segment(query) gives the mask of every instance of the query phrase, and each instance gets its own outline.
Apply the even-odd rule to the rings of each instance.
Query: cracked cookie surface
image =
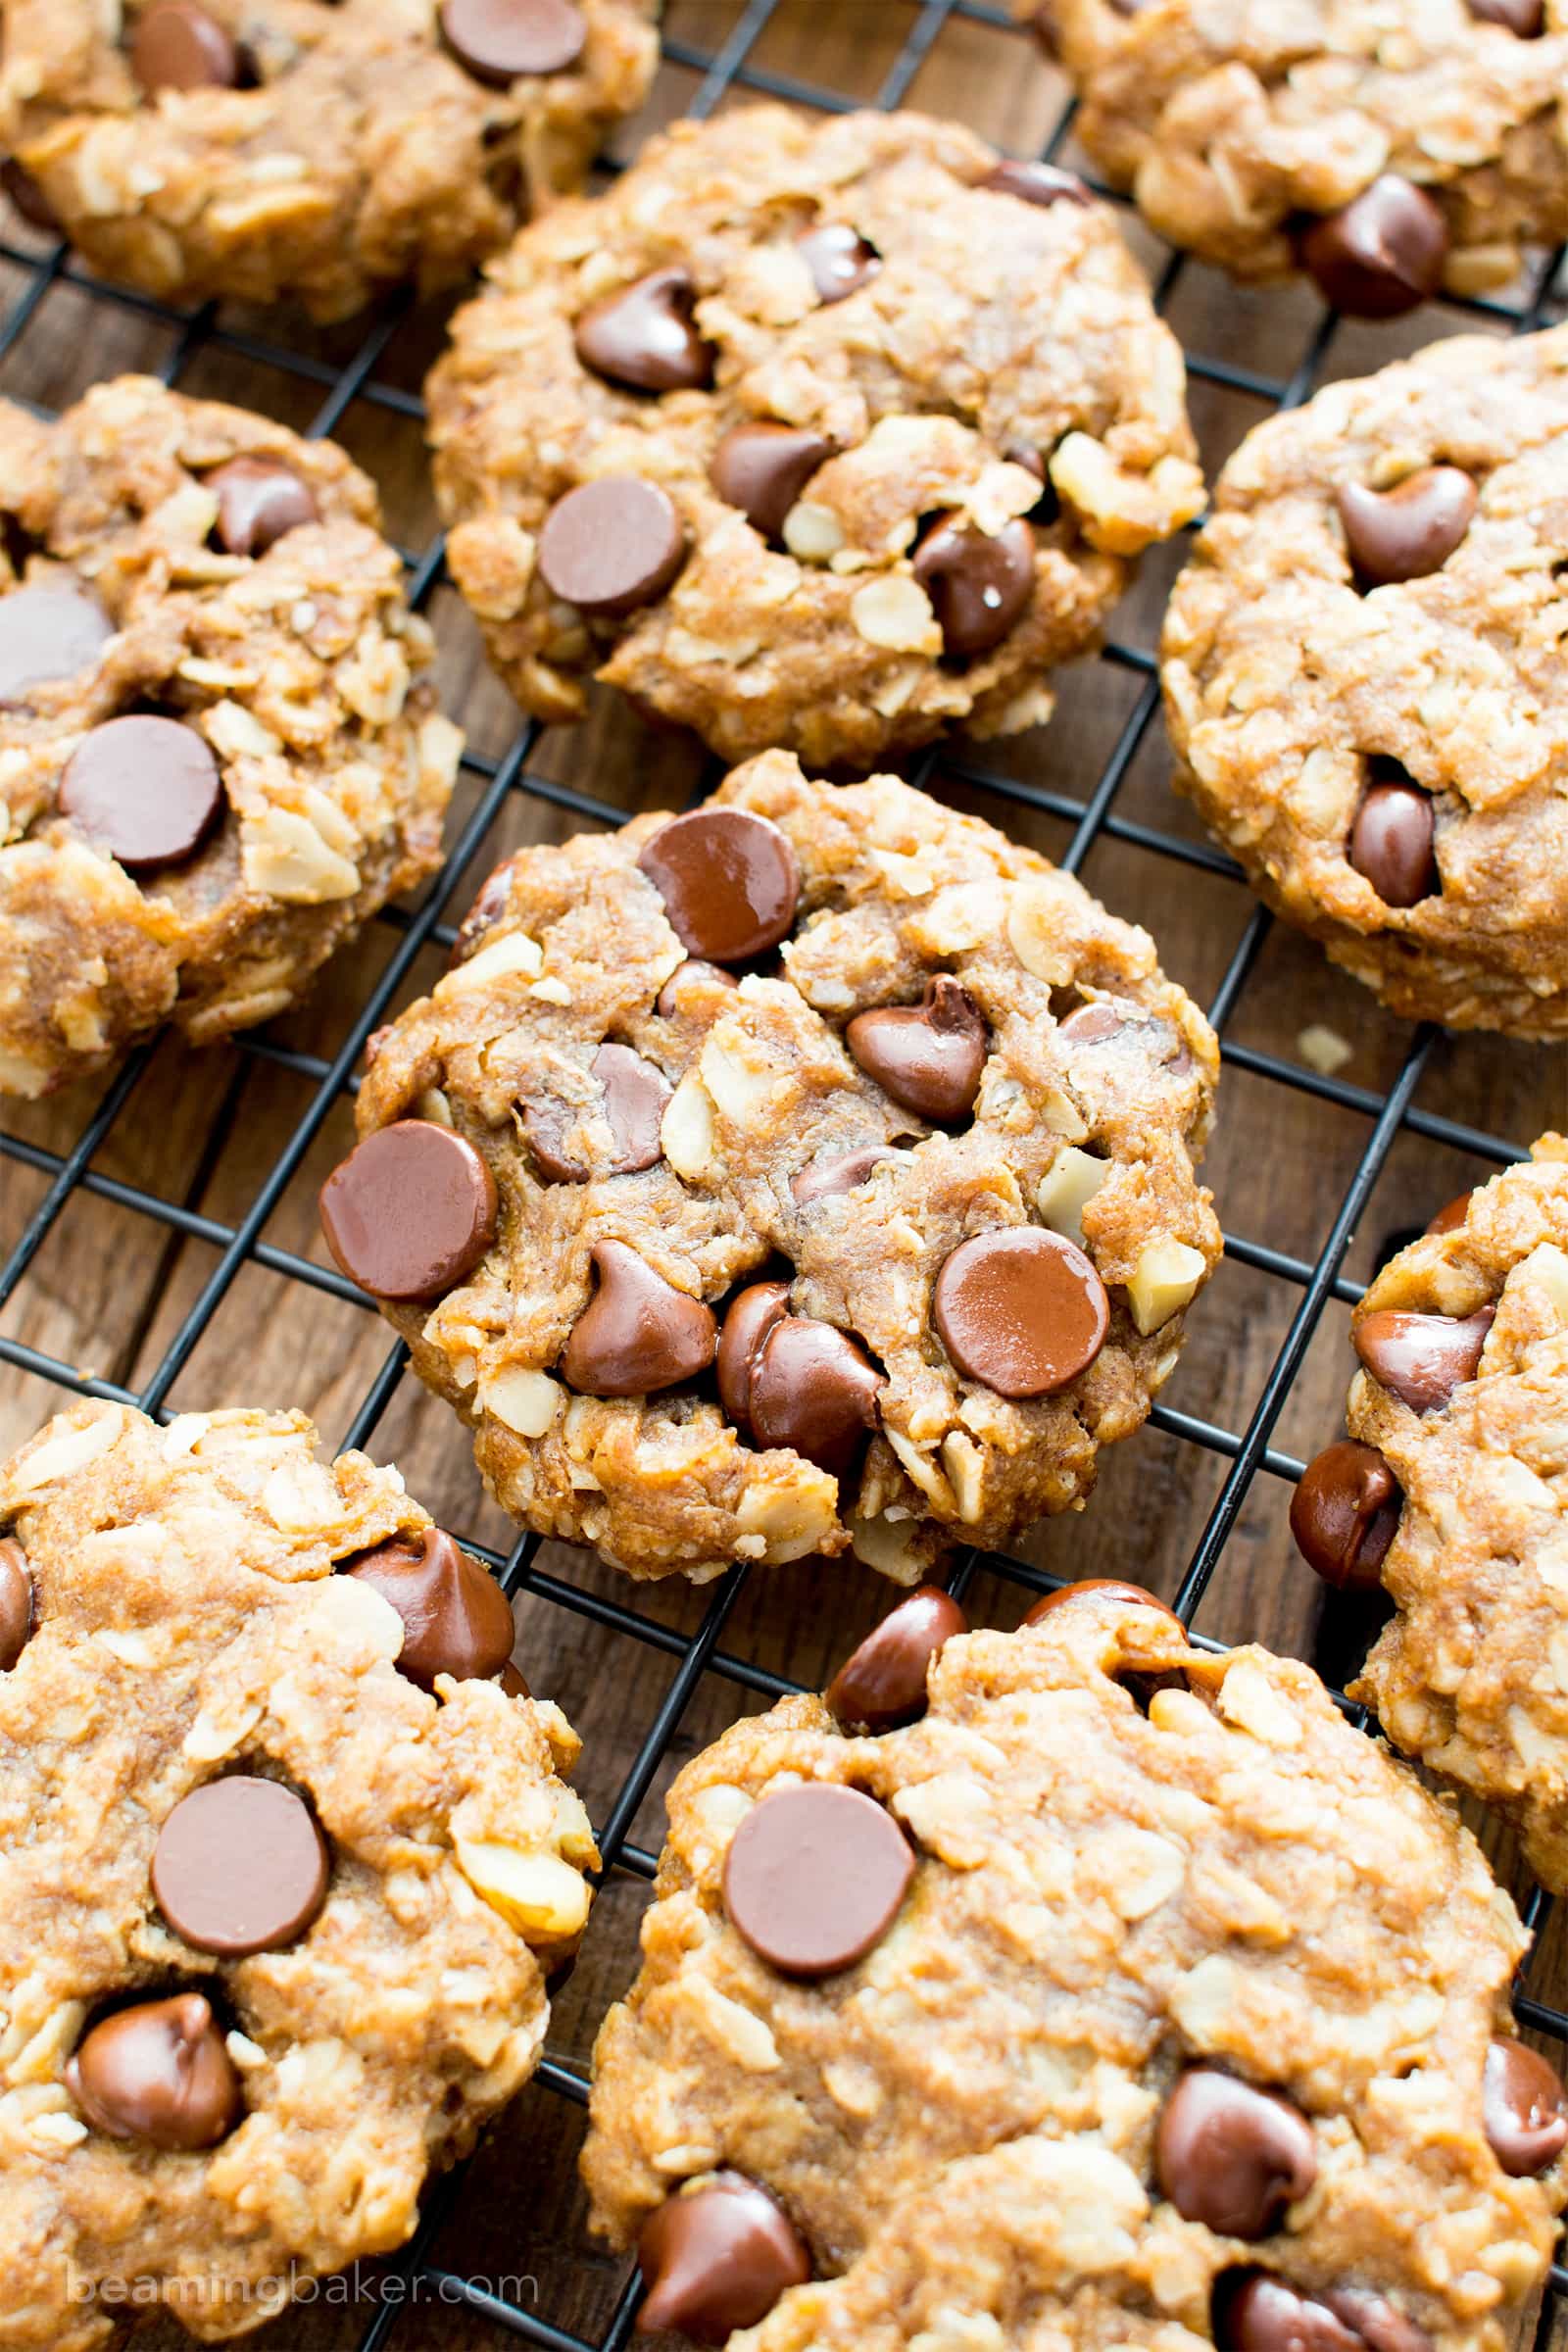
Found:
[[[198,2336],[230,2337],[268,2318],[298,2282],[406,2240],[428,2170],[454,2160],[534,2069],[548,2021],[545,1974],[573,1950],[589,1906],[583,1872],[597,1860],[582,1805],[564,1784],[579,1744],[559,1710],[494,1679],[511,1614],[489,1576],[434,1532],[397,1474],[354,1452],[322,1465],[305,1416],[235,1410],[179,1416],[165,1430],[123,1407],[77,1405],[0,1467],[0,2200],[7,2258],[0,2293],[0,2341],[9,2351],[92,2352],[154,2294]],[[400,1669],[406,1623],[371,1578],[432,1546],[504,1629],[483,1657],[466,1656],[447,1611],[447,1663],[431,1693]],[[202,1839],[201,1818],[244,1806],[245,1841]]]
[[[605,134],[643,101],[658,60],[655,0],[6,0],[0,86],[0,145],[24,174],[19,197],[29,217],[63,229],[95,270],[165,300],[298,301],[321,320],[350,316],[385,287],[413,280],[426,289],[456,283],[504,243],[529,209],[580,184]]]
[[[357,1112],[364,1142],[323,1190],[323,1214],[341,1264],[378,1296],[424,1378],[475,1426],[477,1463],[502,1505],[535,1531],[592,1544],[636,1575],[710,1578],[738,1557],[775,1562],[848,1548],[904,1582],[956,1541],[991,1543],[1088,1494],[1100,1446],[1135,1431],[1177,1358],[1184,1309],[1219,1257],[1219,1228],[1193,1171],[1208,1126],[1218,1054],[1203,1016],[1159,971],[1149,936],[1107,915],[1073,878],[890,777],[844,789],[806,781],[792,757],[774,752],[739,769],[699,812],[639,816],[616,834],[523,850],[485,885],[446,979],[372,1041]],[[715,956],[764,956],[736,981]]]
[[[405,603],[401,559],[380,535],[374,490],[339,450],[224,405],[188,400],[146,378],[123,378],[97,388],[51,426],[0,404],[0,1091],[33,1096],[97,1069],[169,1018],[201,1045],[284,1010],[330,955],[389,899],[433,870],[463,741],[423,680],[434,638]]]
[[[1568,622],[1568,328],[1504,341],[1468,337],[1437,344],[1372,377],[1333,384],[1300,409],[1255,428],[1222,471],[1208,521],[1173,593],[1162,637],[1162,679],[1179,782],[1262,896],[1402,1015],[1544,1039],[1568,1034],[1568,709],[1558,646]]]
[[[606,195],[535,222],[491,269],[488,293],[462,313],[430,385],[431,432],[453,573],[485,629],[492,661],[524,708],[550,721],[580,717],[591,675],[620,686],[647,711],[693,726],[726,759],[788,747],[815,765],[862,766],[959,722],[980,735],[1012,731],[1050,715],[1049,670],[1092,643],[1137,554],[1191,519],[1201,500],[1180,354],[1110,217],[1070,174],[1007,162],[961,127],[907,114],[813,122],[778,107],[676,125]]]
[[[1487,2068],[1517,2066],[1507,1984],[1525,1934],[1467,1830],[1387,1752],[1346,1722],[1310,1669],[1254,1647],[1201,1654],[1168,1612],[1121,1588],[1053,1598],[1019,1630],[950,1637],[928,1668],[924,1715],[877,1737],[852,1736],[817,1697],[793,1697],[730,1729],[677,1778],[638,1981],[600,2031],[585,2169],[594,2226],[621,2249],[639,2241],[659,2319],[772,2352],[830,2347],[1237,2346],[1501,2347],[1506,2321],[1542,2278],[1568,2180],[1560,2113],[1541,2140],[1547,2162],[1534,2179]],[[764,1958],[743,1842],[771,1850],[777,1898],[841,1927],[850,1854],[841,1829],[862,1807],[907,1848],[913,1875],[864,1958],[814,1979]],[[794,2264],[743,2237],[733,2218],[742,2195],[771,2207]],[[744,2318],[725,2311],[717,2255],[746,2256]],[[821,1833],[809,1858],[788,1832],[806,1800]]]
[[[1568,232],[1568,174],[1563,148],[1563,92],[1568,83],[1568,18],[1553,0],[1301,0],[1260,9],[1242,0],[1014,0],[1064,65],[1082,99],[1073,129],[1114,184],[1130,191],[1157,232],[1249,280],[1275,280],[1303,266],[1342,309],[1387,317],[1442,290],[1463,298],[1496,290],[1517,277],[1524,246],[1554,243]]]

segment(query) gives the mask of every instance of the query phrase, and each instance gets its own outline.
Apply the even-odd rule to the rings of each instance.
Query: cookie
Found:
[[[1142,549],[1187,522],[1201,503],[1180,354],[1109,215],[1070,173],[1005,160],[960,127],[907,113],[814,120],[769,106],[676,125],[607,194],[536,221],[491,269],[488,293],[461,313],[429,386],[430,429],[452,572],[484,628],[492,660],[524,709],[549,722],[580,718],[594,675],[621,688],[648,713],[694,727],[726,760],[788,747],[813,765],[862,767],[960,721],[979,736],[1010,732],[1050,715],[1050,670],[1091,643]]]
[[[146,377],[100,385],[51,426],[0,403],[0,1091],[33,1097],[97,1069],[169,1018],[195,1044],[209,1043],[287,1008],[329,956],[390,898],[433,871],[463,742],[423,680],[434,638],[405,603],[401,559],[379,534],[375,492],[339,450],[229,407],[182,398]]]
[[[1219,0],[1014,0],[1069,74],[1081,100],[1073,129],[1115,186],[1129,191],[1158,233],[1249,281],[1271,281],[1304,270],[1336,308],[1375,319],[1396,316],[1440,293],[1468,298],[1507,286],[1518,274],[1523,249],[1568,236],[1563,93],[1568,84],[1568,22],[1555,0],[1302,0],[1266,8]]]
[[[492,874],[459,939],[454,969],[368,1047],[358,1148],[322,1188],[322,1224],[340,1266],[378,1298],[424,1379],[474,1426],[477,1463],[501,1505],[535,1532],[592,1545],[635,1576],[711,1579],[730,1563],[847,1551],[906,1583],[956,1542],[998,1544],[1043,1513],[1078,1506],[1093,1486],[1099,1448],[1136,1430],[1179,1355],[1184,1311],[1219,1257],[1219,1229],[1193,1170],[1209,1123],[1218,1055],[1203,1016],[1160,972],[1148,935],[1108,916],[1072,877],[888,776],[846,789],[806,781],[791,756],[774,752],[740,769],[698,810],[638,816],[617,833],[525,849]]]
[[[535,2068],[549,2017],[545,1975],[571,1956],[587,1914],[594,1842],[581,1803],[564,1784],[580,1744],[556,1706],[531,1699],[509,1662],[513,1622],[501,1588],[409,1498],[397,1472],[352,1452],[321,1465],[305,1416],[237,1410],[178,1416],[166,1430],[128,1409],[78,1404],[0,1467],[0,2343],[89,2352],[157,2301],[204,2339],[242,2333],[321,2274],[405,2241],[428,2172],[455,2159]]]
[[[1162,674],[1178,782],[1270,906],[1312,936],[1397,1014],[1543,1039],[1568,1034],[1568,702],[1557,646],[1568,619],[1568,327],[1512,341],[1468,337],[1438,344],[1369,378],[1332,384],[1301,409],[1255,427],[1221,473],[1210,518],[1174,591],[1164,626]]]
[[[412,281],[426,290],[461,282],[538,205],[580,183],[605,134],[644,100],[658,60],[655,0],[7,0],[0,80],[0,144],[8,158],[6,187],[29,220],[67,235],[96,272],[170,302],[296,300],[321,321],[353,315],[381,288]]]
[[[1016,1632],[951,1633],[925,1669],[924,1714],[903,1728],[863,1732],[858,1698],[800,1696],[735,1725],[677,1777],[637,1983],[600,2030],[584,2170],[595,2227],[619,2250],[637,2244],[648,2288],[641,2323],[716,2343],[743,2328],[755,2352],[1024,2346],[1349,2352],[1498,2351],[1512,2311],[1543,2279],[1567,2183],[1568,2104],[1551,2070],[1512,2034],[1507,1984],[1527,1937],[1467,1830],[1384,1750],[1346,1722],[1309,1668],[1255,1647],[1204,1654],[1152,1596],[1114,1585],[1050,1595]]]
[[[1568,1487],[1561,1437],[1568,1396],[1568,1141],[1547,1134],[1522,1162],[1454,1203],[1378,1274],[1355,1312],[1351,1334],[1359,1363],[1347,1403],[1348,1440],[1331,1445],[1309,1465],[1293,1500],[1292,1525],[1301,1551],[1332,1586],[1389,1592],[1396,1608],[1351,1691],[1372,1705],[1394,1742],[1450,1783],[1495,1806],[1517,1825],[1531,1868],[1547,1887],[1568,1892],[1568,1609],[1557,1576],[1568,1529]]]

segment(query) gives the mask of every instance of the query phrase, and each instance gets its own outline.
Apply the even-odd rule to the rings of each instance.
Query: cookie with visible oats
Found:
[[[1255,1647],[1204,1654],[1161,1605],[1119,1585],[1052,1594],[1015,1633],[948,1631],[919,1683],[915,1718],[868,1735],[845,1688],[865,1686],[858,1652],[824,1699],[801,1695],[735,1725],[678,1776],[637,1980],[599,2033],[584,2168],[594,2227],[619,2250],[637,2245],[649,2290],[641,2323],[766,2352],[1027,2352],[1027,2347],[1249,2352],[1501,2352],[1505,2328],[1544,2277],[1567,2184],[1568,2107],[1552,2070],[1513,2034],[1508,1981],[1527,1936],[1468,1830],[1382,1746],[1348,1725],[1309,1668]]]
[[[97,387],[52,425],[0,403],[0,1094],[37,1095],[97,1070],[169,1018],[200,1045],[262,1021],[293,1004],[330,955],[390,898],[433,870],[462,745],[424,678],[434,638],[406,603],[401,559],[380,534],[374,490],[339,450],[230,407],[188,399],[133,376]]]
[[[1004,160],[962,127],[907,113],[814,120],[771,106],[675,125],[606,194],[535,222],[491,269],[488,292],[461,314],[430,385],[431,433],[453,574],[484,627],[493,662],[525,709],[550,721],[581,717],[591,676],[616,684],[649,712],[692,726],[726,760],[787,747],[814,765],[862,768],[960,722],[980,736],[1010,732],[1050,715],[1050,671],[1090,645],[1142,549],[1172,534],[1201,504],[1180,352],[1107,211],[1069,172]]]
[[[298,302],[323,321],[348,317],[390,285],[454,285],[505,242],[531,209],[580,185],[606,133],[644,100],[658,61],[657,0],[6,0],[0,81],[0,144],[7,158],[5,187],[30,220],[68,235],[94,270],[167,301]]]
[[[456,2159],[535,2068],[549,2020],[546,1975],[573,1953],[589,1908],[586,1873],[598,1860],[584,1808],[565,1784],[579,1743],[556,1706],[531,1698],[510,1663],[513,1618],[501,1588],[408,1497],[398,1473],[351,1452],[323,1465],[305,1416],[237,1410],[180,1415],[166,1429],[118,1405],[74,1406],[0,1467],[0,2341],[12,2352],[93,2352],[155,2300],[205,2340],[244,2333],[318,2276],[405,2241],[429,2172]]]
[[[323,1225],[340,1265],[380,1300],[423,1378],[473,1425],[479,1469],[502,1505],[536,1532],[591,1544],[635,1576],[711,1578],[732,1562],[848,1551],[907,1583],[955,1542],[1001,1543],[1042,1513],[1077,1506],[1093,1487],[1099,1448],[1134,1432],[1178,1358],[1185,1310],[1218,1258],[1219,1230],[1193,1166],[1208,1129],[1218,1054],[1203,1016],[1158,969],[1152,944],[1041,858],[887,776],[846,789],[808,781],[786,753],[745,765],[701,808],[517,854],[485,884],[446,979],[374,1039],[357,1107],[362,1143],[322,1190]]]

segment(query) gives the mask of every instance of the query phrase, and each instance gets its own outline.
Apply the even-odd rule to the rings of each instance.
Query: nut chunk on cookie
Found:
[[[556,1706],[532,1699],[512,1665],[512,1611],[498,1585],[408,1497],[399,1475],[352,1452],[322,1465],[305,1416],[235,1410],[180,1416],[164,1430],[129,1409],[81,1405],[59,1417],[0,1469],[0,2344],[90,2352],[118,2332],[113,2295],[132,2279],[204,2339],[237,2335],[275,2309],[279,2289],[403,2243],[429,2170],[454,2161],[535,2068],[548,2024],[547,1974],[575,1952],[598,1858],[583,1805],[565,1784],[580,1743]]]
[[[426,289],[460,282],[538,206],[580,184],[607,131],[643,102],[658,62],[657,0],[5,0],[0,120],[7,191],[29,221],[69,236],[96,270],[164,299],[297,300],[320,320],[352,315],[379,289],[412,280]]]
[[[1163,1604],[1122,1584],[1054,1592],[1015,1633],[966,1632],[946,1594],[912,1595],[849,1662],[824,1698],[794,1697],[729,1730],[677,1778],[638,1981],[600,2030],[584,2170],[596,2230],[638,2254],[649,2289],[641,2323],[719,2344],[739,2328],[757,2352],[1050,2345],[1244,2352],[1501,2352],[1503,2321],[1543,2278],[1568,2180],[1562,2085],[1511,2030],[1507,1986],[1527,1937],[1469,1833],[1382,1748],[1347,1723],[1310,1670],[1255,1647],[1200,1654]]]
[[[199,1045],[259,1022],[290,1005],[329,956],[389,899],[433,870],[463,741],[423,680],[434,639],[405,602],[401,559],[380,535],[374,490],[339,450],[224,405],[193,401],[134,376],[98,387],[51,426],[0,403],[0,1092],[35,1096],[100,1067],[169,1017]]]
[[[458,316],[452,348],[430,379],[431,433],[453,574],[485,628],[494,663],[524,708],[550,721],[580,717],[593,674],[619,686],[647,710],[695,728],[726,759],[786,747],[814,764],[862,767],[960,722],[982,736],[1013,731],[1050,715],[1049,671],[1090,644],[1140,552],[1189,520],[1201,502],[1180,353],[1107,210],[1070,172],[1004,159],[961,127],[910,114],[813,122],[774,106],[675,126],[605,197],[564,207],[527,230],[492,269],[489,292]]]
[[[1336,382],[1301,409],[1255,427],[1222,471],[1210,518],[1174,591],[1164,626],[1161,671],[1179,782],[1264,899],[1402,1015],[1538,1039],[1568,1036],[1568,692],[1560,650],[1568,618],[1568,326],[1506,342],[1468,337],[1438,344],[1366,379]]]
[[[1568,1537],[1568,1470],[1562,1436],[1568,1405],[1568,1141],[1547,1134],[1531,1156],[1447,1208],[1377,1276],[1356,1310],[1351,1335],[1360,1365],[1348,1396],[1348,1440],[1330,1445],[1308,1467],[1292,1505],[1291,1526],[1304,1557],[1333,1586],[1389,1592],[1398,1611],[1372,1650],[1353,1692],[1373,1705],[1391,1739],[1437,1774],[1502,1810],[1517,1825],[1532,1868],[1550,1889],[1568,1892],[1568,1599],[1561,1579]]]
[[[806,781],[792,756],[773,752],[741,768],[699,809],[638,817],[614,834],[521,850],[487,881],[436,989],[374,1039],[357,1108],[362,1142],[322,1188],[321,1220],[339,1265],[381,1302],[425,1380],[474,1425],[479,1468],[501,1504],[536,1532],[593,1545],[636,1576],[711,1578],[732,1562],[846,1552],[906,1583],[956,1542],[999,1544],[1042,1513],[1075,1507],[1094,1486],[1099,1448],[1135,1431],[1178,1359],[1185,1310],[1219,1257],[1219,1229],[1194,1170],[1210,1119],[1218,1051],[1200,1012],[1158,969],[1152,944],[1038,856],[887,776],[848,789]]]

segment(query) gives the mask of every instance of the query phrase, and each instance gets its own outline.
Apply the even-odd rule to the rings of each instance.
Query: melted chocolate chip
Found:
[[[319,1217],[330,1250],[344,1274],[375,1297],[412,1303],[430,1302],[459,1285],[479,1263],[496,1236],[499,1208],[497,1190],[488,1165],[474,1148],[450,1129],[428,1121],[405,1119],[368,1136],[320,1188]]]
[[[857,1340],[834,1326],[811,1318],[785,1316],[767,1332],[752,1360],[749,1404],[751,1423],[760,1446],[790,1448],[833,1476],[843,1478],[853,1469],[867,1433],[878,1425],[878,1397],[886,1383]]]
[[[138,80],[149,95],[211,86],[237,88],[241,78],[241,62],[237,46],[223,26],[194,0],[156,0],[136,18],[130,40],[130,64]]]
[[[782,1281],[765,1281],[750,1285],[738,1294],[725,1315],[716,1349],[716,1374],[721,1403],[729,1420],[745,1435],[751,1434],[751,1386],[756,1360],[765,1337],[789,1311],[789,1283]]]
[[[1341,1441],[1323,1449],[1307,1467],[1292,1497],[1290,1527],[1299,1551],[1314,1571],[1335,1589],[1367,1592],[1379,1590],[1381,1566],[1399,1525],[1403,1495],[1385,1457],[1377,1449],[1358,1442]]]
[[[634,474],[604,474],[566,493],[550,511],[539,535],[537,557],[541,576],[553,594],[590,615],[618,616],[658,599],[681,569],[687,551],[686,531],[674,503],[661,486]]]
[[[660,827],[640,852],[638,866],[662,896],[668,920],[691,956],[725,964],[751,960],[783,941],[794,923],[800,889],[799,867],[788,838],[766,817],[731,806],[698,808]]]
[[[713,1361],[716,1344],[716,1322],[710,1308],[671,1286],[623,1242],[598,1242],[591,1253],[599,1287],[572,1329],[560,1366],[566,1383],[578,1393],[605,1397],[638,1396],[659,1392],[696,1376]]]
[[[881,1939],[897,1916],[914,1872],[914,1855],[904,1834],[883,1807],[858,1790],[836,1784],[810,1782],[766,1794],[745,1817],[729,1847],[723,1873],[724,1905],[729,1919],[745,1942],[769,1966],[787,1976],[814,1981],[855,1965]]]
[[[834,1155],[823,1152],[796,1173],[791,1182],[792,1197],[802,1207],[821,1199],[838,1196],[868,1182],[876,1167],[899,1154],[898,1147],[891,1144],[874,1144]]]
[[[1355,482],[1342,483],[1335,493],[1351,564],[1359,579],[1375,587],[1400,582],[1437,572],[1465,538],[1477,505],[1477,487],[1470,475],[1451,466],[1434,466],[1415,472],[1385,493]]]
[[[781,537],[785,518],[814,472],[835,453],[836,443],[814,432],[765,420],[735,425],[719,442],[710,465],[710,480],[721,498],[742,512],[761,535],[775,542]]]
[[[1256,2087],[1213,2066],[1194,2065],[1179,2079],[1162,2112],[1155,2142],[1155,2171],[1160,2188],[1184,2219],[1200,2223],[1220,2234],[1255,2239],[1268,2234],[1278,2224],[1286,2207],[1308,2193],[1317,2174],[1313,2130],[1303,2113],[1282,2095]]]
[[[172,1808],[159,1836],[152,1864],[152,1889],[160,1910],[173,1932],[194,1947],[228,1959],[282,1948],[303,1935],[322,1908],[328,1886],[329,1862],[324,1840],[307,1804],[293,1789],[267,1778],[233,1775],[201,1786]]]
[[[597,1049],[591,1067],[601,1090],[603,1114],[613,1140],[610,1158],[594,1166],[573,1156],[565,1143],[574,1113],[552,1098],[527,1103],[523,1113],[525,1131],[541,1174],[549,1182],[580,1182],[599,1177],[640,1172],[657,1164],[662,1155],[662,1120],[673,1090],[658,1066],[624,1045],[609,1043]]]
[[[1098,1356],[1108,1331],[1108,1301],[1103,1284],[1084,1251],[1059,1235],[1036,1227],[992,1229],[959,1245],[945,1260],[935,1286],[933,1312],[937,1333],[958,1371],[1007,1397],[1021,1398],[1057,1393],[1078,1378]]]
[[[949,975],[937,975],[928,981],[919,1006],[880,1007],[854,1016],[846,1029],[846,1043],[857,1063],[902,1106],[932,1122],[954,1123],[967,1116],[975,1102],[987,1057],[989,1034],[983,1012],[968,992]]]
[[[688,270],[673,265],[655,271],[600,301],[578,318],[574,331],[575,348],[583,364],[597,374],[619,385],[650,392],[707,388],[712,381],[714,353],[698,332],[693,318],[698,289]]]
[[[139,2139],[164,2150],[186,2151],[210,2147],[230,2133],[244,2110],[240,2082],[208,2000],[194,1991],[139,2004],[110,2014],[85,2035],[65,2069],[68,2087],[89,2126],[117,2139]]]
[[[17,1664],[31,1634],[34,1604],[32,1584],[22,1544],[13,1538],[0,1539],[0,1673],[10,1672]]]
[[[1510,2037],[1494,2039],[1489,2048],[1484,2070],[1483,2111],[1485,2134],[1503,2172],[1514,2178],[1537,2177],[1554,2163],[1568,2141],[1568,2098],[1561,2081],[1547,2061],[1523,2041]]]
[[[1060,1608],[1089,1595],[1101,1595],[1113,1601],[1149,1605],[1179,1625],[1181,1621],[1167,1603],[1144,1588],[1115,1579],[1087,1579],[1066,1584],[1045,1594],[1033,1604],[1021,1621],[1022,1626],[1032,1626],[1045,1620]]]
[[[1386,319],[1413,309],[1439,290],[1448,247],[1448,231],[1442,209],[1431,195],[1404,177],[1386,172],[1343,209],[1316,221],[1301,234],[1300,249],[1303,264],[1329,304],[1352,316]]]
[[[1041,161],[1028,161],[1004,158],[979,184],[985,188],[1004,193],[1037,207],[1049,207],[1062,201],[1079,206],[1090,206],[1095,201],[1086,183],[1074,172]]]
[[[24,701],[31,687],[72,677],[96,664],[116,631],[114,622],[93,599],[73,589],[40,585],[19,587],[0,599],[0,706],[10,707]]]
[[[1442,889],[1434,852],[1435,822],[1432,797],[1409,781],[1374,782],[1363,798],[1353,823],[1348,851],[1350,865],[1365,878],[1387,906],[1401,909],[1411,907]]]
[[[64,769],[58,792],[57,808],[95,846],[134,875],[184,862],[196,853],[219,820],[224,802],[218,762],[206,742],[193,728],[159,716],[131,715],[106,721],[83,736]]]
[[[968,1631],[964,1611],[951,1595],[937,1586],[923,1585],[897,1605],[851,1654],[825,1690],[825,1702],[838,1723],[848,1730],[878,1734],[913,1721],[926,1711],[928,1667],[948,1641]]]
[[[469,959],[479,947],[487,933],[505,912],[509,902],[511,881],[516,858],[515,855],[497,863],[483,883],[460,928],[449,957],[449,968],[455,968]]]
[[[795,244],[805,259],[819,299],[824,306],[835,304],[859,291],[879,273],[884,264],[878,250],[848,223],[827,221],[808,228],[798,233]]]
[[[1503,27],[1520,38],[1531,39],[1540,37],[1544,28],[1544,0],[1468,0],[1469,13],[1476,21]]]
[[[806,2282],[811,2272],[806,2246],[772,2197],[736,2172],[720,2171],[699,2188],[670,2196],[644,2223],[638,2245],[638,2262],[648,2293],[636,2321],[641,2332],[677,2331],[701,2343],[722,2344],[733,2331],[759,2324],[788,2288]]]
[[[510,1660],[515,1633],[510,1604],[496,1580],[445,1531],[431,1527],[410,1537],[399,1537],[342,1563],[342,1572],[369,1586],[390,1603],[404,1623],[405,1640],[397,1661],[400,1671],[422,1689],[432,1690],[438,1674],[459,1680],[487,1679],[502,1672]]]
[[[1427,1236],[1440,1236],[1461,1228],[1468,1222],[1468,1214],[1473,1196],[1473,1192],[1465,1192],[1451,1200],[1429,1221],[1424,1230]]]
[[[573,0],[441,0],[439,23],[446,45],[469,74],[490,86],[505,86],[519,76],[551,74],[571,67],[581,54],[587,37],[586,20]]]
[[[661,990],[656,1003],[656,1010],[662,1018],[673,1018],[681,1009],[681,998],[688,987],[735,989],[739,984],[734,974],[717,964],[699,957],[688,957],[671,975]]]
[[[236,557],[259,558],[292,530],[319,520],[319,512],[314,492],[288,466],[276,461],[242,456],[223,465],[206,477],[206,486],[219,498],[218,538],[224,551]]]
[[[1475,1377],[1495,1308],[1489,1304],[1464,1318],[1385,1309],[1366,1314],[1351,1334],[1357,1354],[1370,1374],[1419,1415],[1446,1407],[1455,1389]]]
[[[918,540],[910,563],[913,575],[929,596],[943,634],[946,655],[960,661],[978,657],[1002,642],[1030,607],[1035,579],[1034,534],[1027,520],[1013,519],[993,536],[952,514],[939,517]]]

